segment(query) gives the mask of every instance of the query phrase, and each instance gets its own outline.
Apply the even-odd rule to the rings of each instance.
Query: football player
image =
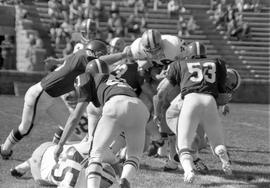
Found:
[[[186,43],[182,40],[176,36],[170,35],[163,35],[157,30],[153,29],[149,29],[144,32],[141,37],[136,39],[131,45],[131,51],[135,60],[136,60],[139,65],[140,69],[145,70],[152,73],[158,69],[148,71],[150,69],[158,65],[164,66],[168,65],[175,60],[183,58]],[[161,156],[166,156],[168,152],[166,152],[168,144],[168,135],[171,135],[171,133],[166,125],[165,120],[158,124],[161,138],[157,141],[153,141],[152,147],[155,150],[149,151],[149,155],[154,155],[156,146],[160,146],[158,153]],[[153,89],[156,89],[158,83],[163,77],[158,78],[160,75],[165,76],[159,73],[152,76],[157,78]],[[165,72],[166,68],[162,71]]]
[[[178,124],[175,130],[177,137],[177,147],[181,164],[184,170],[184,181],[188,183],[193,183],[195,176],[194,165],[192,156],[194,152],[192,148],[192,142],[196,134],[196,131],[199,124],[203,127],[216,154],[222,162],[222,169],[226,174],[231,175],[232,173],[230,161],[225,144],[222,125],[217,108],[217,104],[225,104],[229,101],[219,99],[219,93],[226,94],[225,84],[227,71],[226,72],[225,62],[219,59],[215,59],[207,58],[205,46],[199,42],[192,42],[186,47],[187,60],[177,61],[170,65],[170,68],[163,84],[157,95],[159,100],[162,100],[173,88],[176,85],[180,86],[181,90],[181,97],[183,100],[182,108],[179,115]],[[158,102],[156,115],[159,119],[161,115],[161,103]]]
[[[46,142],[42,144],[33,152],[31,157],[26,161],[18,165],[10,170],[10,172],[13,177],[20,178],[29,171],[30,171],[34,179],[39,185],[44,186],[73,187],[71,188],[87,188],[86,169],[86,165],[88,154],[88,150],[90,146],[90,142],[85,140],[82,142],[78,142],[69,145],[65,145],[59,161],[57,163],[54,159],[54,151],[56,147],[56,144],[52,142]],[[116,178],[115,171],[109,163],[114,161],[116,159],[111,154],[112,158],[107,157],[106,163],[102,163],[101,181],[102,187],[108,187],[112,185],[116,181],[115,176]]]
[[[175,36],[171,35],[161,35],[161,34],[158,30],[152,29],[150,29],[145,31],[142,35],[142,37],[136,39],[131,45],[131,51],[135,60],[148,60],[147,64],[153,61],[161,65],[167,65],[174,61],[183,57],[183,52],[185,49],[185,41],[182,40]]]
[[[130,55],[130,52],[127,47],[122,53],[107,55],[107,46],[103,42],[94,40],[90,42],[90,46],[96,44],[103,48],[96,52],[92,50],[87,48],[83,50],[80,50],[69,57],[67,59],[63,64],[54,71],[50,73],[38,83],[29,88],[25,95],[24,106],[21,123],[17,129],[11,131],[9,135],[1,146],[0,149],[0,153],[3,159],[8,159],[12,154],[12,147],[31,132],[37,115],[41,115],[41,113],[37,113],[37,111],[42,112],[47,112],[53,119],[56,123],[62,126],[64,125],[69,115],[69,112],[63,102],[59,97],[60,96],[73,90],[74,90],[74,82],[77,76],[85,72],[85,68],[88,62],[96,58],[97,53],[103,53],[100,61],[96,61],[98,69],[102,70],[104,63],[100,62],[105,62],[109,64],[117,61]],[[102,61],[103,57],[105,61]]]
[[[95,21],[91,19],[87,19],[83,20],[79,28],[80,36],[80,42],[77,43],[74,47],[73,53],[77,52],[77,51],[85,48],[88,43],[92,40],[96,39],[97,29],[97,25]]]
[[[127,159],[124,165],[120,181],[120,187],[126,187],[129,183],[130,179],[134,176],[139,166],[139,161],[142,154],[144,145],[145,129],[146,124],[149,118],[149,112],[147,108],[140,99],[138,99],[136,94],[131,86],[112,75],[106,74],[101,74],[92,69],[92,61],[87,66],[86,70],[89,80],[80,86],[80,99],[74,111],[69,118],[62,136],[55,151],[55,158],[58,159],[60,153],[62,152],[64,143],[72,131],[89,102],[91,102],[97,107],[102,108],[102,114],[96,115],[97,125],[94,132],[93,143],[91,148],[90,159],[88,166],[89,170],[87,175],[89,188],[93,187],[94,188],[100,187],[100,180],[101,164],[106,156],[109,146],[118,135],[124,130],[125,134],[127,147]]]

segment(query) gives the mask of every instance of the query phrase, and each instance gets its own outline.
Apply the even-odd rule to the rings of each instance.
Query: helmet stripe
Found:
[[[91,19],[87,19],[86,29],[87,33],[89,33],[90,23],[91,23]]]
[[[236,81],[237,85],[236,84],[235,89],[236,89],[240,86],[241,78],[239,74],[236,70],[232,69],[232,70],[234,73],[236,77]]]
[[[101,64],[99,59],[97,59],[95,60],[98,68],[99,73],[100,73],[104,72],[102,70]]]
[[[156,36],[153,30],[152,31],[152,35],[153,43],[154,47],[152,48],[155,48],[157,43],[156,41],[156,37],[154,36]]]
[[[150,47],[151,49],[155,48],[155,44],[154,41],[155,43],[154,38],[153,30],[149,30],[149,34],[148,32],[149,35],[148,35]]]
[[[200,55],[200,46],[199,42],[195,42],[196,46],[196,51],[197,51],[196,55]]]

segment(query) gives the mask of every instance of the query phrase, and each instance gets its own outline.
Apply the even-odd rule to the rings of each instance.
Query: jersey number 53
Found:
[[[216,80],[216,64],[212,62],[206,62],[202,64],[198,63],[200,62],[195,62],[193,63],[187,63],[188,71],[194,76],[191,76],[190,80],[193,82],[200,82],[204,79],[206,81],[210,83],[214,83]]]

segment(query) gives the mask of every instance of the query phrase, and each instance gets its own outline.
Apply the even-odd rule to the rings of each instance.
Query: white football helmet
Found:
[[[230,68],[228,68],[227,71],[227,75],[225,83],[226,88],[227,92],[232,93],[230,92],[235,92],[239,87],[241,83],[241,79],[240,75],[237,70]]]
[[[141,38],[141,46],[146,54],[151,57],[153,57],[158,56],[161,52],[162,54],[162,48],[161,41],[162,43],[161,35],[159,31],[154,29],[149,29],[144,32]]]
[[[81,43],[86,44],[90,42],[91,40],[95,39],[97,31],[97,25],[95,21],[91,19],[87,19],[83,20],[80,26],[79,30],[81,34]]]

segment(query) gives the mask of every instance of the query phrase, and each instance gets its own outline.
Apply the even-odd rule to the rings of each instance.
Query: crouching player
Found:
[[[181,98],[184,102],[181,106],[181,112],[177,114],[179,118],[177,124],[173,129],[177,136],[177,147],[181,164],[184,170],[184,181],[189,183],[193,182],[195,176],[193,160],[193,155],[194,151],[192,145],[198,126],[201,125],[205,131],[212,145],[214,152],[219,158],[222,163],[222,168],[226,175],[231,175],[232,171],[230,165],[230,160],[227,151],[221,123],[217,109],[217,105],[228,103],[230,94],[226,93],[226,78],[227,72],[224,62],[219,59],[213,59],[207,58],[204,45],[198,42],[193,42],[187,46],[187,53],[188,59],[180,62],[177,61],[172,64],[170,68],[165,82],[162,89],[158,93],[158,97],[161,101],[164,98],[174,85],[179,85],[181,88]],[[157,117],[160,117],[160,103],[157,104]]]
[[[97,114],[97,124],[94,133],[93,141],[88,165],[87,182],[88,188],[96,188],[101,187],[101,178],[100,174],[102,170],[102,166],[101,165],[107,157],[107,151],[109,146],[118,135],[123,131],[125,132],[127,147],[127,159],[124,165],[120,181],[120,187],[128,187],[130,179],[133,178],[139,166],[139,161],[143,151],[144,144],[145,128],[147,121],[149,118],[149,111],[142,101],[136,97],[136,93],[134,91],[129,85],[112,75],[97,73],[99,71],[93,70],[92,61],[87,66],[86,71],[88,78],[81,86],[79,89],[80,93],[80,99],[74,111],[70,116],[67,122],[62,136],[55,151],[55,159],[58,159],[59,155],[63,149],[63,146],[70,134],[76,125],[89,102],[91,102],[97,107],[102,107],[102,113],[100,117]]]
[[[84,141],[75,143],[76,144],[65,145],[62,153],[58,162],[54,161],[54,151],[56,147],[56,144],[52,142],[46,142],[42,144],[35,150],[30,158],[26,161],[18,165],[10,171],[12,176],[19,178],[23,176],[26,172],[30,171],[35,181],[39,184],[43,186],[53,186],[75,188],[87,188],[86,171],[85,165],[87,161],[87,156],[89,147],[91,142],[85,139]],[[115,177],[116,177],[114,169],[110,165],[109,163],[102,163],[101,180],[101,187],[106,188],[112,185],[116,181]],[[113,158],[108,158],[107,162],[113,161]]]

